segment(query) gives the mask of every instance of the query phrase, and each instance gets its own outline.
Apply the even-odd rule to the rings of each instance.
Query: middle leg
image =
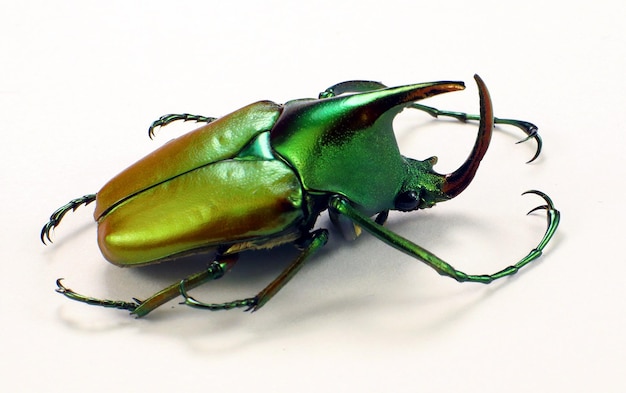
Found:
[[[328,237],[328,231],[324,229],[319,229],[309,234],[302,243],[302,251],[294,261],[275,279],[271,283],[255,296],[250,298],[224,303],[204,303],[199,301],[188,295],[186,290],[188,286],[184,280],[180,282],[179,289],[185,300],[184,303],[192,307],[214,311],[221,310],[226,310],[234,308],[247,307],[246,311],[256,311],[268,302],[301,268],[307,259],[327,243]]]

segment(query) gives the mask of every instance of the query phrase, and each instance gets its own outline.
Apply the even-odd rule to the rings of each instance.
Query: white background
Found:
[[[241,391],[304,392],[340,391],[363,392],[624,392],[626,357],[624,222],[624,168],[626,89],[626,7],[622,1],[571,2],[525,1],[354,1],[264,2],[64,1],[5,2],[0,8],[1,215],[0,390],[8,392]],[[460,197],[428,211],[391,216],[388,226],[470,273],[488,273],[510,264],[530,250],[540,238],[546,222],[542,214],[523,215],[542,200],[518,194],[534,187],[549,193],[562,213],[562,225],[541,259],[516,276],[490,285],[458,284],[367,235],[350,244],[336,236],[265,308],[253,315],[239,311],[213,313],[191,309],[173,301],[140,321],[121,311],[95,308],[67,300],[54,292],[54,279],[65,276],[67,286],[90,295],[119,299],[142,298],[206,265],[205,258],[140,269],[121,269],[105,262],[97,249],[90,205],[70,214],[54,234],[55,244],[44,247],[37,237],[51,212],[73,198],[97,191],[110,177],[169,139],[194,127],[188,124],[160,129],[154,142],[147,138],[147,125],[161,114],[183,112],[220,116],[256,100],[313,97],[329,85],[348,79],[372,79],[395,85],[437,80],[466,80],[468,89],[427,101],[442,108],[477,112],[478,98],[472,75],[479,72],[490,88],[497,116],[520,118],[537,123],[545,142],[543,156],[530,166],[523,163],[534,153],[534,143],[513,144],[520,136],[516,129],[499,128],[474,182]],[[464,160],[475,138],[476,125],[431,120],[427,115],[407,113],[398,119],[397,136],[404,154],[421,159],[437,154],[441,173],[453,169]],[[289,247],[245,255],[229,277],[192,292],[206,301],[222,301],[252,295],[269,282],[294,255]],[[325,214],[318,225],[328,225]]]

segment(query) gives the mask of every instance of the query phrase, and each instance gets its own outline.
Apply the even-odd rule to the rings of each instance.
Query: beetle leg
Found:
[[[325,245],[328,239],[328,231],[325,229],[319,229],[309,234],[309,237],[304,241],[302,252],[283,272],[256,296],[257,302],[251,310],[253,312],[258,310],[272,298],[300,269],[308,258]]]
[[[308,258],[323,246],[325,245],[328,239],[328,231],[324,229],[319,229],[309,234],[302,244],[303,250],[296,259],[275,279],[271,283],[255,296],[253,297],[226,303],[206,303],[200,302],[189,296],[186,292],[187,283],[183,282],[180,283],[180,291],[185,299],[184,303],[193,307],[215,311],[236,308],[247,307],[246,311],[256,311],[268,302],[300,269]]]
[[[448,276],[460,282],[475,282],[487,284],[497,279],[517,273],[524,266],[541,256],[543,250],[555,232],[560,220],[560,213],[555,208],[550,198],[540,191],[533,190],[525,193],[539,194],[547,203],[532,210],[545,209],[547,213],[548,224],[543,238],[533,250],[515,264],[507,267],[493,274],[470,275],[456,269],[448,263],[427,250],[380,225],[353,207],[348,200],[340,196],[333,196],[329,203],[329,207],[346,216],[378,238],[393,247],[407,254],[424,262],[442,275]]]
[[[345,240],[352,241],[361,235],[361,228],[351,220],[348,218],[331,209],[329,212],[329,216],[331,221],[334,225],[341,233]],[[384,225],[387,220],[389,214],[389,210],[384,210],[386,211],[382,211],[376,215],[375,222],[380,225]]]
[[[74,199],[69,202],[52,213],[49,220],[42,229],[40,236],[42,242],[46,245],[46,239],[51,242],[52,242],[50,235],[51,231],[58,226],[63,218],[70,210],[74,211],[82,205],[88,205],[96,199],[96,194],[89,194],[82,197]]]
[[[206,270],[190,275],[182,280],[171,285],[158,292],[140,303],[132,312],[136,317],[142,317],[158,307],[180,295],[185,295],[184,288],[192,289],[209,281],[219,279],[233,267],[238,259],[238,254],[234,254],[225,256],[218,254],[213,262],[208,266]]]
[[[140,302],[137,300],[133,298],[134,302],[130,302],[114,300],[104,299],[100,299],[86,296],[78,293],[69,288],[66,287],[60,282],[64,279],[60,278],[56,280],[57,287],[56,292],[60,293],[69,298],[78,301],[92,305],[95,305],[109,308],[113,308],[131,311],[131,312],[135,310]]]
[[[212,311],[229,310],[236,308],[241,308],[246,307],[246,311],[253,307],[257,303],[257,298],[255,297],[243,299],[222,303],[206,303],[198,301],[194,298],[188,295],[186,289],[184,280],[180,281],[178,291],[184,297],[184,301],[179,304],[186,304],[191,307],[205,309]]]
[[[353,222],[353,221],[346,217],[335,212],[337,211],[329,210],[329,216],[334,227],[337,228],[342,235],[344,239],[348,241],[352,241],[359,237],[361,233],[360,227]]]
[[[503,119],[494,117],[494,123],[514,126],[520,129],[526,134],[525,138],[516,143],[522,143],[532,139],[536,140],[537,146],[536,151],[534,155],[527,163],[534,161],[539,155],[542,149],[542,140],[538,132],[538,127],[532,123],[526,121],[510,119]],[[441,110],[421,104],[414,103],[409,107],[423,111],[435,118],[441,117],[451,117],[463,122],[471,120],[480,121],[480,115],[468,114],[467,113]]]
[[[234,266],[238,258],[237,254],[226,256],[218,255],[206,270],[192,275],[160,291],[143,301],[133,298],[132,302],[118,300],[102,299],[90,297],[80,294],[65,286],[60,282],[64,279],[56,279],[57,287],[56,291],[73,300],[97,306],[127,310],[138,317],[143,317],[153,310],[181,294],[181,283],[185,283],[188,288],[194,288],[210,280],[219,279]]]
[[[318,98],[320,99],[333,97],[339,95],[346,93],[357,93],[364,92],[386,88],[387,86],[379,82],[372,81],[358,80],[353,81],[348,81],[339,83],[328,88],[324,91],[319,94]]]
[[[154,130],[158,127],[163,127],[175,121],[181,120],[185,122],[190,121],[201,122],[206,123],[210,123],[218,119],[214,117],[207,117],[198,115],[194,115],[186,113],[182,114],[170,114],[162,116],[157,120],[153,122],[149,128],[149,132],[148,133],[151,140],[154,136]]]

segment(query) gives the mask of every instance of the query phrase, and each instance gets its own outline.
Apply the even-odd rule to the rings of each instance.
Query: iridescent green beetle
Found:
[[[377,82],[363,81],[343,82],[324,91],[318,99],[299,99],[280,105],[267,101],[254,103],[219,119],[184,114],[163,116],[150,127],[150,137],[155,128],[179,119],[207,122],[205,126],[171,141],[116,176],[97,193],[73,200],[53,213],[41,233],[43,243],[67,212],[96,201],[94,217],[98,225],[98,244],[105,258],[116,265],[127,267],[147,265],[191,253],[215,251],[216,255],[206,270],[182,279],[145,300],[130,302],[91,298],[77,293],[57,282],[59,292],[72,299],[90,304],[128,310],[140,318],[180,294],[187,305],[212,310],[239,308],[258,310],[295,275],[307,259],[327,242],[328,230],[313,228],[320,213],[328,209],[332,220],[347,239],[355,239],[363,228],[389,245],[426,263],[439,273],[459,281],[486,283],[513,274],[538,257],[555,232],[559,222],[559,213],[548,196],[538,191],[527,191],[542,196],[546,203],[532,210],[546,209],[548,220],[546,232],[536,247],[514,265],[490,275],[470,275],[457,270],[440,258],[383,226],[390,210],[411,211],[429,207],[457,196],[469,185],[490,142],[494,123],[515,125],[538,144],[534,159],[540,154],[541,142],[534,125],[523,121],[494,118],[489,94],[482,80],[476,76],[480,97],[480,115],[441,111],[415,102],[438,94],[465,89],[463,83],[443,81],[389,88]],[[392,125],[393,118],[405,108],[415,108],[433,115],[480,121],[476,143],[466,162],[453,173],[443,175],[434,171],[435,157],[420,161],[400,156]],[[302,253],[273,281],[254,297],[218,304],[202,303],[189,296],[187,290],[222,276],[234,266],[241,251],[268,248],[292,242]]]

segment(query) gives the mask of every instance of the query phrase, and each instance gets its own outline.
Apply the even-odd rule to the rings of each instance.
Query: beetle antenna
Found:
[[[40,235],[41,241],[46,245],[46,240],[52,242],[50,235],[51,231],[58,226],[63,218],[70,210],[74,211],[82,205],[88,205],[96,199],[96,194],[89,194],[82,197],[71,200],[70,202],[56,210],[50,217],[49,221],[43,227]]]

